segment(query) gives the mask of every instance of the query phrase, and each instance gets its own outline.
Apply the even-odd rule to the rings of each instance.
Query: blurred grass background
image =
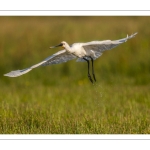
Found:
[[[135,134],[150,133],[150,56],[150,32],[149,28],[150,24],[150,17],[127,16],[113,17],[84,17],[80,16],[60,17],[4,17],[0,16],[0,75],[0,134],[18,133],[47,134],[53,133],[58,134],[103,134],[107,133],[120,134]],[[95,70],[97,81],[96,85],[91,84],[87,76],[87,63],[78,63],[73,60],[69,62],[61,64],[42,67],[35,69],[29,73],[17,78],[11,78],[5,77],[2,75],[12,70],[23,69],[39,62],[54,53],[62,49],[59,48],[55,49],[49,49],[49,47],[58,44],[62,41],[66,41],[70,44],[77,42],[87,42],[95,40],[115,40],[123,38],[136,32],[138,32],[135,38],[131,39],[125,43],[109,51],[104,52],[102,56],[95,61]]]

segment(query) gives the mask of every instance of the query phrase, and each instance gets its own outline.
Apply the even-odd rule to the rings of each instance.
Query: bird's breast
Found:
[[[85,56],[86,54],[86,52],[83,47],[74,47],[74,50],[73,48],[72,52],[75,56],[80,57],[80,58]]]

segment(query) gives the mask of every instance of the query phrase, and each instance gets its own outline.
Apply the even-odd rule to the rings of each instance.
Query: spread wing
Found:
[[[66,62],[68,61],[76,58],[77,57],[67,52],[65,51],[67,50],[62,50],[50,56],[41,62],[30,67],[25,69],[21,70],[12,71],[6,74],[4,74],[4,76],[13,77],[17,77],[29,72],[30,71],[35,68],[39,67],[40,66],[44,66],[48,65],[61,63]]]
[[[96,52],[101,53],[105,51],[105,50],[109,50],[127,41],[127,40],[132,38],[136,36],[135,35],[138,33],[135,33],[130,36],[127,35],[127,37],[122,39],[112,41],[110,40],[98,41],[94,41],[86,43],[83,44],[83,47],[86,51],[91,50],[95,51]]]
[[[76,56],[72,55],[74,54],[69,53],[65,50],[61,50],[63,51],[60,51],[45,59],[46,62],[41,65],[44,66],[53,64],[57,64],[61,63],[66,62],[68,61],[76,58]]]

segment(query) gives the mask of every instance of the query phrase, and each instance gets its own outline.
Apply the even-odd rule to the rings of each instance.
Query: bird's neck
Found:
[[[72,50],[70,46],[68,44],[65,48],[67,52],[72,53]]]

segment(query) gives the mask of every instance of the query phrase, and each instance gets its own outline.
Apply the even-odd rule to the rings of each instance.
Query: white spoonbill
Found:
[[[60,51],[50,56],[41,62],[28,68],[21,70],[12,71],[6,74],[4,74],[4,76],[13,77],[17,77],[22,75],[30,71],[35,68],[40,66],[44,66],[48,65],[61,63],[66,62],[73,59],[77,58],[77,61],[82,61],[80,62],[86,61],[88,65],[88,77],[89,79],[93,84],[93,79],[96,80],[94,72],[94,60],[101,56],[102,54],[105,50],[109,50],[125,42],[129,39],[133,38],[137,33],[135,33],[130,36],[127,35],[127,37],[122,39],[112,41],[110,40],[97,41],[93,41],[85,43],[75,43],[70,46],[69,45],[68,43],[63,41],[59,45],[50,47],[51,48],[53,48],[61,46],[65,49]],[[91,77],[90,72],[90,59],[92,63],[92,70],[93,78]]]

